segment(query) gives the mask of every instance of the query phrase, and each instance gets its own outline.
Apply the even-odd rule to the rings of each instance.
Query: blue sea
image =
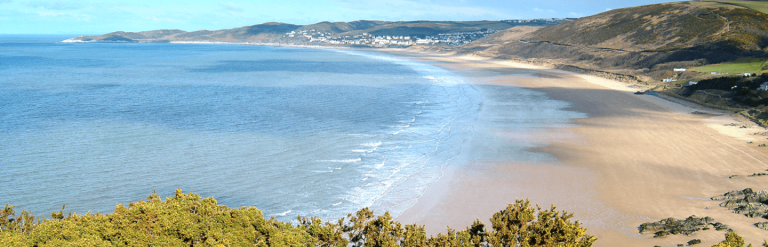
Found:
[[[254,206],[279,219],[288,221],[299,215],[333,220],[364,207],[397,215],[415,203],[428,186],[442,177],[444,168],[472,159],[527,160],[554,158],[526,150],[540,144],[508,142],[485,131],[489,129],[534,132],[543,126],[564,125],[581,114],[564,110],[570,104],[549,99],[542,93],[513,87],[479,86],[467,82],[461,75],[424,62],[368,51],[293,48],[245,45],[144,43],[57,43],[72,36],[20,35],[1,35],[0,43],[0,204],[8,203],[42,216],[66,206],[65,211],[112,213],[117,203],[125,204],[143,199],[155,190],[161,196],[171,196],[177,188],[217,199],[218,203],[229,207]],[[466,150],[485,150],[468,154]]]

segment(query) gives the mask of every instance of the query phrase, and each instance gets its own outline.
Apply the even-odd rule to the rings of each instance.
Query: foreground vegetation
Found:
[[[598,239],[587,234],[578,221],[571,222],[573,215],[565,212],[557,212],[555,206],[547,210],[532,206],[528,200],[519,200],[492,216],[490,230],[478,219],[467,229],[457,231],[449,228],[446,234],[427,236],[423,226],[402,224],[394,221],[388,213],[374,217],[374,212],[366,208],[332,223],[315,218],[298,217],[298,223],[294,224],[265,218],[261,211],[253,207],[234,209],[219,205],[214,198],[203,198],[193,193],[184,194],[178,189],[174,196],[161,199],[155,192],[144,201],[130,203],[128,207],[118,204],[113,214],[106,214],[64,215],[63,211],[51,213],[51,219],[37,219],[25,210],[16,215],[12,206],[6,205],[0,213],[0,246],[506,246],[557,246],[580,247],[591,246]],[[714,246],[723,247],[744,247],[744,240],[734,232],[725,234],[725,240]]]
[[[0,213],[0,246],[234,246],[448,246],[591,246],[597,239],[587,234],[578,221],[571,222],[572,214],[557,212],[554,207],[548,210],[531,206],[528,200],[520,200],[494,215],[489,230],[481,221],[475,221],[472,226],[460,231],[449,229],[447,233],[428,237],[422,225],[404,225],[393,221],[388,213],[375,217],[373,212],[366,208],[333,223],[314,218],[299,217],[297,225],[272,219],[265,219],[261,211],[253,207],[234,209],[219,205],[214,198],[202,198],[194,193],[185,194],[178,189],[174,196],[163,200],[156,194],[149,195],[146,201],[131,203],[126,207],[118,204],[113,214],[65,215],[61,212],[51,214],[51,219],[36,219],[24,210],[17,217],[12,206],[7,205]]]

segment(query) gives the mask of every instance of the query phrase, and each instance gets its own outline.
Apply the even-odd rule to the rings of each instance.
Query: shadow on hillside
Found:
[[[713,64],[734,61],[739,58],[748,57],[768,57],[768,51],[752,51],[739,49],[726,41],[703,45],[682,49],[673,49],[665,51],[644,51],[636,52],[588,48],[550,43],[531,43],[513,42],[500,48],[496,58],[509,59],[519,58],[526,59],[562,59],[556,63],[587,63],[599,68],[612,69],[649,70],[670,68],[676,66],[692,65],[696,63],[703,64]],[[463,52],[478,52],[477,47]],[[766,37],[762,44],[768,44],[768,37]]]

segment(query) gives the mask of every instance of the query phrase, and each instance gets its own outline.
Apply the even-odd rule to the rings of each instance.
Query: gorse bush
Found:
[[[0,246],[570,246],[579,247],[592,245],[597,239],[587,234],[578,221],[571,222],[572,214],[557,212],[555,207],[547,210],[531,206],[529,200],[520,200],[492,216],[490,230],[478,219],[472,226],[460,231],[449,229],[446,234],[428,236],[423,226],[402,224],[393,221],[389,213],[376,217],[373,211],[364,208],[333,223],[314,218],[298,217],[298,223],[294,224],[265,218],[262,212],[254,207],[244,207],[234,209],[219,205],[214,198],[202,198],[194,193],[185,194],[178,189],[174,196],[163,200],[154,193],[145,200],[130,204],[126,207],[118,204],[113,214],[63,215],[63,211],[51,213],[51,219],[37,219],[25,210],[16,216],[13,206],[6,205],[0,213]]]

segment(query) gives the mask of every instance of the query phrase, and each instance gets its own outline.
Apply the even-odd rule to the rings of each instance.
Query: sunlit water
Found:
[[[568,103],[549,100],[542,93],[516,88],[471,85],[455,74],[435,66],[370,52],[231,45],[142,44],[56,44],[66,36],[0,36],[0,187],[0,201],[41,214],[59,210],[63,203],[73,212],[111,212],[117,204],[141,200],[155,190],[162,196],[169,196],[178,188],[218,199],[218,203],[232,207],[256,206],[268,215],[289,221],[299,215],[335,219],[363,207],[398,214],[414,204],[427,186],[441,178],[443,168],[456,162],[469,138],[478,136],[476,125],[522,130],[546,124],[566,123],[578,114],[560,110]],[[500,159],[540,159],[549,157],[525,151],[532,143],[495,145],[482,155]],[[489,110],[495,112],[492,117],[483,117]]]

